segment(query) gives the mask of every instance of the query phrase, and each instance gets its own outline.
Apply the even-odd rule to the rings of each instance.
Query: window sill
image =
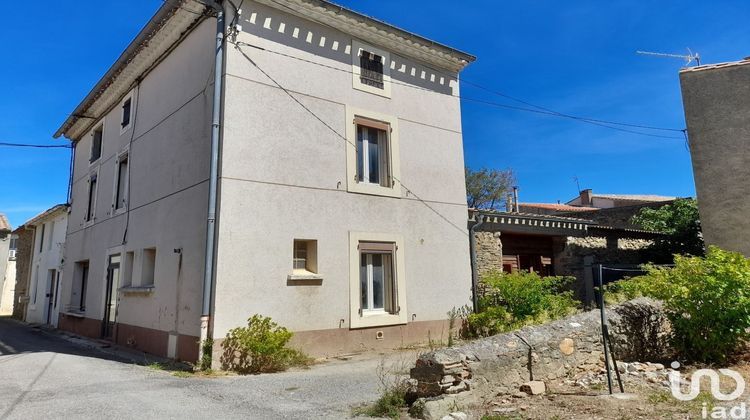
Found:
[[[86,311],[80,311],[71,310],[67,311],[61,312],[63,315],[75,318],[79,318],[81,319],[85,318],[86,313],[84,312]]]
[[[148,295],[154,292],[156,286],[152,285],[146,286],[127,286],[119,288],[118,290],[126,295]]]
[[[300,273],[295,273],[288,275],[287,280],[287,286],[317,286],[322,285],[323,279],[321,275],[315,273],[309,272],[304,272]]]
[[[396,182],[394,186],[390,188],[382,186],[378,184],[372,184],[354,181],[348,186],[348,191],[352,193],[356,193],[389,197],[398,198],[402,198],[400,183]]]
[[[399,314],[392,314],[385,312],[372,312],[368,313],[366,312],[359,316],[354,317],[351,321],[351,329],[400,325],[407,324],[407,318],[406,313],[402,311],[403,315]]]

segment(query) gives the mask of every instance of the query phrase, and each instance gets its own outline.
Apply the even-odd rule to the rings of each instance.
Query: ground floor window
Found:
[[[350,232],[351,253],[350,258],[350,287],[351,327],[356,328],[402,324],[407,323],[405,265],[403,241],[399,235]]]
[[[395,243],[379,243],[363,242],[359,244],[360,252],[360,307],[362,312],[385,312],[393,314],[398,313],[397,290],[393,268],[393,263],[395,252]]]

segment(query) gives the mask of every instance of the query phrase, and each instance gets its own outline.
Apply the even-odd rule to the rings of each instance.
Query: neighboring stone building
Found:
[[[719,246],[724,249],[740,252],[750,258],[750,183],[750,153],[748,143],[750,134],[750,57],[740,61],[684,68],[680,72],[680,80],[691,155],[703,236],[706,244]]]
[[[642,194],[603,194],[595,193],[590,189],[581,190],[578,196],[568,201],[566,205],[592,208],[605,209],[620,207],[627,207],[644,204],[661,203],[666,203],[674,200],[678,197],[670,196],[666,196]]]
[[[19,320],[25,320],[28,303],[28,285],[31,272],[31,259],[34,237],[34,229],[23,226],[20,226],[11,233],[16,237],[15,265],[16,273],[14,289],[14,293],[12,317]]]
[[[646,262],[643,252],[660,234],[637,229],[601,225],[593,220],[546,214],[482,211],[470,211],[469,227],[474,226],[480,213],[484,222],[475,230],[476,240],[477,270],[480,279],[492,272],[533,271],[543,276],[552,275],[576,276],[577,282],[574,289],[578,297],[586,302],[590,302],[594,299],[591,267],[595,264],[603,264],[609,266],[635,266]]]
[[[225,0],[227,30],[223,63],[216,65],[219,80],[214,80],[217,27],[214,11],[202,1],[166,1],[148,24],[55,134],[70,139],[75,147],[71,206],[63,278],[61,328],[127,345],[159,355],[196,361],[201,338],[216,338],[215,352],[229,330],[245,324],[252,314],[264,315],[295,332],[294,344],[313,356],[423,343],[447,330],[447,311],[470,303],[471,277],[466,231],[466,202],[458,74],[475,57],[323,0],[244,1],[240,17]],[[212,187],[217,187],[217,214],[208,213]],[[212,160],[212,143],[218,156]],[[209,237],[207,226],[217,232]]]

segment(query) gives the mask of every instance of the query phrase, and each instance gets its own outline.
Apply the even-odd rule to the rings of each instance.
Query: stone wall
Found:
[[[458,393],[476,388],[487,388],[494,393],[514,393],[524,383],[532,380],[549,381],[564,378],[578,372],[603,368],[603,351],[601,340],[600,313],[595,310],[539,326],[527,327],[514,332],[477,340],[462,346],[442,349],[421,355],[410,372],[418,397],[430,397]],[[607,311],[616,355],[619,361],[654,360],[666,360],[671,352],[666,343],[669,327],[660,305],[653,301],[641,298],[613,307]]]
[[[500,232],[490,232],[476,231],[476,245],[477,265],[478,273],[480,278],[493,271],[502,272],[503,260],[503,249]]]
[[[12,317],[21,320],[25,320],[27,301],[21,297],[28,296],[28,286],[30,270],[32,245],[33,245],[34,231],[21,227],[12,232],[18,235],[16,259],[16,272],[13,311]]]
[[[584,257],[590,257],[593,264],[601,263],[607,265],[638,265],[645,262],[643,251],[653,244],[653,240],[637,237],[622,237],[620,232],[615,231],[609,232],[608,231],[595,232],[595,236],[555,238],[555,250],[553,263],[555,268],[555,275],[567,275],[576,277],[578,281],[574,287],[574,291],[579,299],[588,300],[587,287],[592,287],[585,284]]]

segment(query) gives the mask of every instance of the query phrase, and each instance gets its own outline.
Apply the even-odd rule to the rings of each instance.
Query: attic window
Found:
[[[353,39],[351,48],[353,83],[353,88],[362,91],[389,98],[391,97],[391,68],[393,64],[389,52],[370,45],[367,45]]]
[[[374,87],[380,89],[384,89],[383,68],[383,57],[368,51],[362,49],[360,57],[360,67],[361,71],[360,76],[360,80],[362,84]]]

